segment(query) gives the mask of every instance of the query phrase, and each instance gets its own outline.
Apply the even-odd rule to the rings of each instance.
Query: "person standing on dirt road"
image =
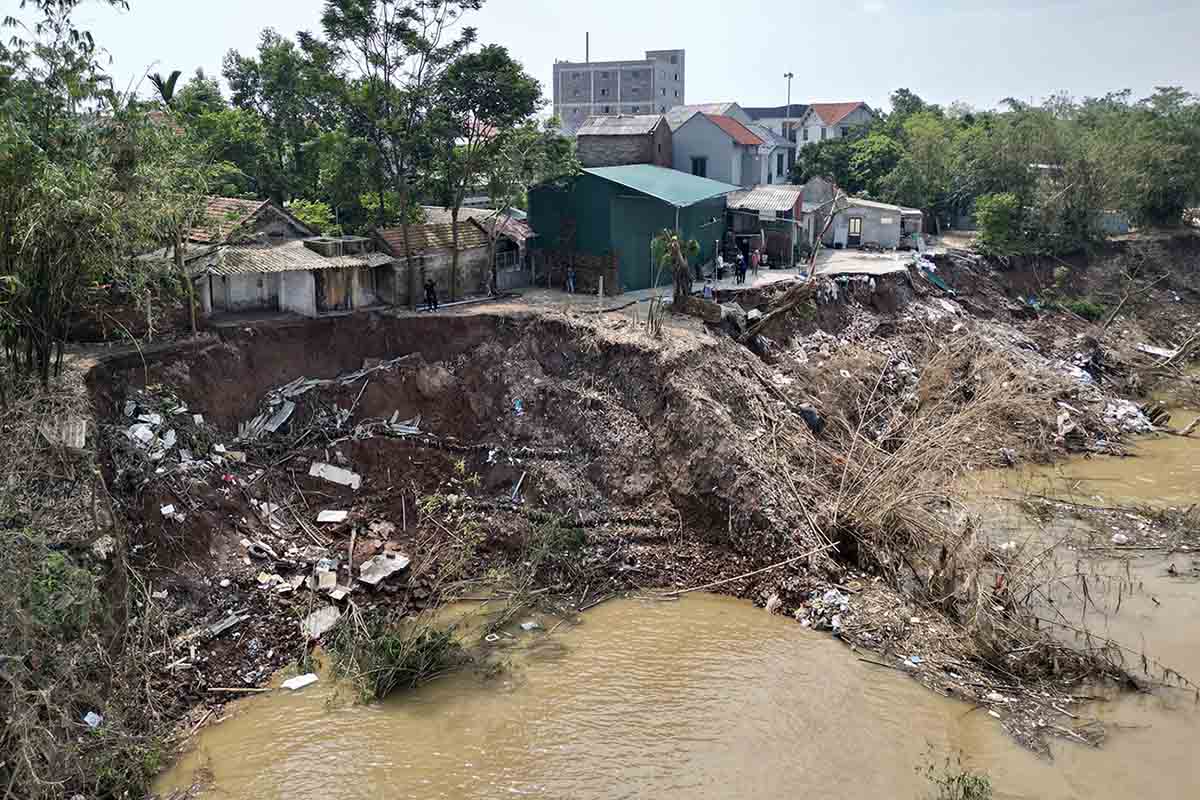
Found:
[[[427,310],[434,312],[438,311],[438,302],[436,284],[432,278],[427,278],[424,285],[425,295],[425,299]]]
[[[747,269],[745,257],[739,252],[737,261],[736,274],[736,284],[744,284]]]
[[[576,272],[574,266],[572,265],[567,267],[566,276],[566,291],[570,294],[574,294],[576,290]]]

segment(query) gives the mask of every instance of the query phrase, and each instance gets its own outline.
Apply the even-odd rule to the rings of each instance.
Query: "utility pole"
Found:
[[[791,84],[794,74],[790,71],[784,74],[787,81],[787,107],[785,113],[785,119],[783,136],[787,139],[795,144],[796,140],[792,135],[790,127],[791,97]],[[789,152],[789,181],[791,180],[790,176],[791,170],[795,162],[795,150],[793,147]]]
[[[783,75],[787,80],[787,107],[785,113],[785,121],[783,135],[787,138],[791,139],[790,133],[791,89],[791,83],[794,76],[793,72],[788,72]]]

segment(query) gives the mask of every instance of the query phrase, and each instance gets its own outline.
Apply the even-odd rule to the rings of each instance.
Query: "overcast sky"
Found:
[[[549,90],[553,60],[583,60],[585,31],[590,31],[592,60],[640,58],[646,49],[684,48],[687,52],[686,95],[690,103],[732,100],[744,105],[779,105],[786,102],[785,72],[794,72],[793,102],[859,100],[883,107],[891,90],[906,86],[931,102],[963,101],[984,109],[1009,96],[1038,100],[1062,89],[1081,97],[1130,87],[1139,98],[1158,85],[1178,85],[1200,94],[1199,0],[1145,0],[1139,3],[1098,0],[924,0],[849,0],[844,3],[767,0],[487,0],[483,10],[469,17],[483,43],[502,43]],[[259,31],[268,25],[289,36],[300,30],[318,31],[322,0],[131,0],[129,12],[114,12],[88,0],[76,17],[113,56],[112,73],[122,89],[151,70],[193,72],[198,65],[217,76],[226,50],[254,51]],[[17,5],[17,0],[0,0],[0,7]]]

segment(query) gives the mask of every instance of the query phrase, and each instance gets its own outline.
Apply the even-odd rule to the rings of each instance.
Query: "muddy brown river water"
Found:
[[[929,788],[914,768],[959,752],[965,765],[989,773],[999,798],[1191,798],[1200,796],[1200,711],[1191,692],[1164,689],[1151,695],[1122,694],[1085,710],[1108,724],[1108,740],[1099,751],[1055,740],[1051,762],[1019,748],[983,710],[937,696],[898,672],[862,663],[839,642],[733,598],[691,594],[678,603],[618,600],[588,611],[579,627],[517,635],[508,670],[498,678],[459,673],[375,706],[337,702],[331,681],[324,680],[299,692],[266,694],[236,703],[229,720],[200,732],[194,749],[160,779],[159,790],[189,785],[200,767],[210,772],[209,798],[558,798],[918,798]],[[1036,473],[985,476],[980,498],[1001,494],[1006,486],[1041,481],[1043,490],[1120,501],[1179,503],[1196,498],[1200,442],[1165,438],[1141,443],[1147,458],[1082,460]],[[1144,555],[1129,566],[1145,585],[1104,627],[1122,642],[1141,644],[1183,674],[1200,676],[1200,584],[1166,575],[1167,563],[1190,564],[1189,554]],[[1028,534],[1031,525],[1010,504],[980,502],[989,528],[999,537]]]

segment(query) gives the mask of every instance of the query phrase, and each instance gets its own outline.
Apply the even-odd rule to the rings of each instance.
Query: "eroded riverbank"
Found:
[[[202,776],[204,797],[279,798],[331,793],[341,797],[483,798],[508,794],[536,797],[774,797],[796,795],[852,797],[919,797],[928,786],[914,768],[959,752],[966,767],[989,774],[1001,798],[1108,798],[1187,796],[1200,788],[1200,763],[1191,756],[1200,728],[1193,692],[1167,687],[1144,693],[1091,690],[1108,698],[1073,710],[1104,725],[1107,737],[1099,750],[1060,739],[1051,742],[1052,759],[1041,759],[1015,743],[984,709],[939,696],[902,673],[861,661],[839,641],[737,599],[697,593],[672,603],[621,598],[588,611],[577,624],[516,635],[499,676],[463,671],[377,705],[361,706],[327,679],[300,692],[257,697],[229,706],[227,721],[201,731],[189,752],[158,783],[161,791],[186,787]],[[1186,496],[1187,477],[1200,445],[1189,439],[1164,437],[1137,442],[1142,457],[1074,459],[1059,466],[984,474],[975,477],[977,509],[993,538],[1109,535],[1087,519],[1036,520],[1004,494],[1036,484],[1048,497],[1078,496],[1102,485],[1106,503],[1174,502]],[[1095,632],[1138,645],[1186,675],[1200,675],[1200,646],[1191,630],[1200,613],[1200,582],[1167,572],[1191,563],[1189,553],[1146,550],[1091,561],[1096,571],[1125,576],[1141,588],[1122,599],[1120,612],[1088,619]],[[1063,596],[1059,609],[1075,620],[1083,612],[1077,598]]]

